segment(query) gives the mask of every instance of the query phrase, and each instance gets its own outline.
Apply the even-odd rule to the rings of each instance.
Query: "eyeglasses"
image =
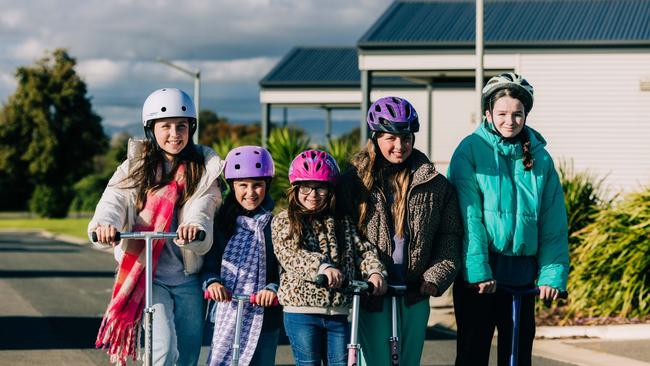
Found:
[[[299,193],[304,194],[302,195],[307,195],[311,194],[312,191],[315,191],[318,196],[326,196],[330,190],[326,187],[313,187],[304,185],[300,185],[302,186],[299,186]]]

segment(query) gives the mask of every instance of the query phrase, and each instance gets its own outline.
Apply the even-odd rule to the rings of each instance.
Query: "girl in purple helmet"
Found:
[[[439,173],[425,155],[413,147],[416,133],[419,129],[418,115],[412,105],[404,99],[396,97],[384,97],[374,102],[368,111],[367,122],[371,132],[371,137],[364,149],[353,157],[349,171],[343,177],[341,197],[347,205],[344,209],[353,214],[358,228],[378,249],[381,261],[387,265],[389,285],[407,285],[407,292],[397,303],[398,338],[401,348],[399,357],[400,365],[419,365],[429,313],[429,297],[441,295],[453,282],[457,274],[463,231],[456,193],[452,185]],[[388,340],[392,335],[391,297],[369,297],[362,305],[359,322],[359,334],[365,365],[391,365],[391,356]]]
[[[280,287],[278,294],[281,303],[284,307],[284,326],[290,341],[296,365],[347,365],[346,345],[349,332],[347,318],[351,302],[350,296],[333,290],[340,287],[345,279],[356,279],[365,278],[374,284],[376,292],[385,291],[385,270],[383,264],[378,260],[375,248],[359,236],[353,223],[348,216],[335,216],[335,202],[334,187],[339,176],[339,170],[335,160],[326,151],[308,150],[301,153],[292,161],[289,171],[290,188],[288,192],[288,208],[274,218],[271,225],[274,249],[281,267]],[[329,288],[318,287],[314,282],[319,274],[326,275]]]
[[[256,146],[243,146],[231,150],[226,158],[225,177],[230,189],[216,220],[214,245],[208,254],[201,274],[206,295],[218,305],[209,309],[210,321],[215,324],[208,365],[230,365],[232,360],[232,346],[234,338],[237,303],[231,301],[230,294],[256,294],[256,304],[246,304],[244,308],[239,365],[274,365],[275,355],[281,323],[281,309],[274,305],[279,281],[278,264],[273,251],[270,228],[274,203],[267,193],[274,174],[274,165],[271,155],[266,149]]]

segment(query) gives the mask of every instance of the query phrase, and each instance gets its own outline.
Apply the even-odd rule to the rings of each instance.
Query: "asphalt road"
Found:
[[[43,238],[35,234],[0,232],[0,365],[14,366],[29,365],[108,365],[108,358],[102,351],[94,349],[94,342],[101,318],[110,297],[115,267],[115,263],[111,254],[80,245],[59,242]],[[431,328],[428,333],[421,365],[453,365],[455,354],[455,342],[453,335]],[[289,346],[284,338],[279,346],[276,361],[278,365],[293,365]],[[532,364],[542,366],[567,366],[568,364],[536,357]],[[203,347],[200,365],[205,363],[208,349]],[[493,359],[491,365],[497,364]]]

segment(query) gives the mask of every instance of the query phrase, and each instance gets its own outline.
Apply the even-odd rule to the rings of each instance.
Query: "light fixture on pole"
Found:
[[[200,104],[200,69],[190,70],[186,69],[158,56],[157,61],[171,67],[176,69],[194,78],[194,95],[193,97],[197,116],[196,119],[196,129],[193,138],[194,143],[198,145],[199,126]]]

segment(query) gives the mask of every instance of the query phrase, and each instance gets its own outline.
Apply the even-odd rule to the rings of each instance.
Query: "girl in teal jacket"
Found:
[[[506,73],[489,80],[483,91],[483,107],[485,117],[481,125],[461,142],[454,153],[449,168],[449,179],[456,186],[465,228],[461,274],[454,287],[455,312],[458,329],[456,365],[487,365],[494,328],[498,328],[498,353],[499,365],[506,364],[510,353],[511,321],[511,295],[496,291],[498,284],[521,289],[539,286],[541,299],[554,299],[565,289],[569,267],[567,218],[561,185],[551,157],[545,148],[546,142],[538,132],[526,125],[526,118],[533,105],[533,87],[518,74]],[[533,295],[522,298],[519,352],[519,365],[530,365],[535,328]]]

